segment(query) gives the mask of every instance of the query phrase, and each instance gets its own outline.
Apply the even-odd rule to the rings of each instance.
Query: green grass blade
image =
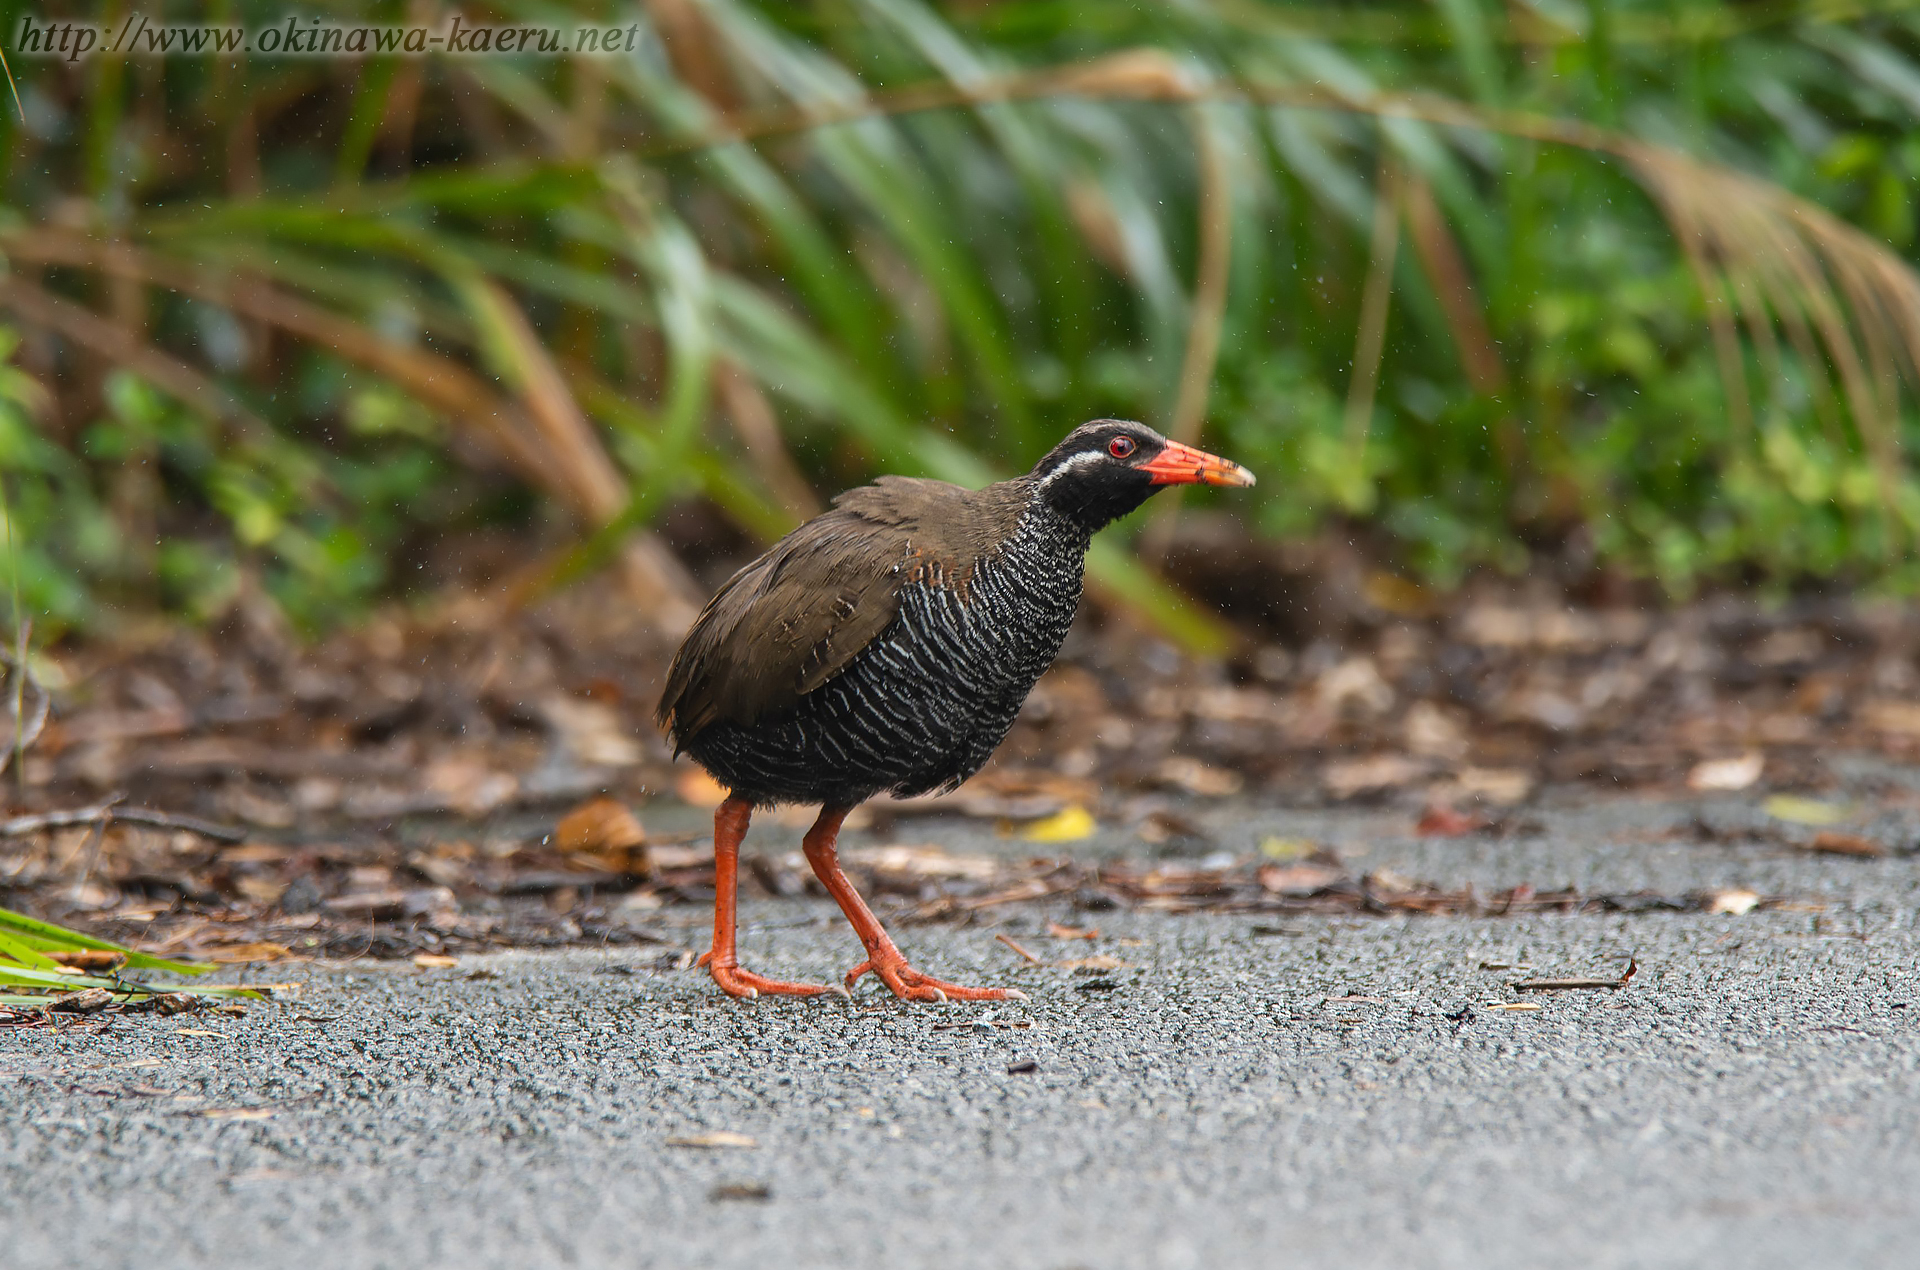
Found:
[[[54,951],[86,949],[119,952],[126,955],[128,968],[153,969],[185,974],[204,974],[209,968],[152,956],[112,942],[92,937],[0,907],[0,929],[10,933],[42,951]]]
[[[4,931],[0,931],[0,959],[10,959],[28,968],[56,972],[60,969],[60,964],[32,945]]]

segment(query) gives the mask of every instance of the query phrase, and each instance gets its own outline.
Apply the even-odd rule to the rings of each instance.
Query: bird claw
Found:
[[[956,1000],[981,1000],[1026,999],[1025,994],[1013,989],[970,987],[951,983],[923,974],[903,961],[877,968],[870,959],[855,966],[843,979],[849,989],[862,976],[870,972],[875,973],[901,999],[946,1004]]]
[[[729,995],[744,1000],[755,1000],[763,993],[769,995],[809,996],[822,995],[833,990],[824,985],[770,979],[742,969],[735,963],[719,963],[714,961],[710,952],[703,959],[712,978]]]

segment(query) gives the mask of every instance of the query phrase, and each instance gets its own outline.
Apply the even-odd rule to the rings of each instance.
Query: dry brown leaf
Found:
[[[554,695],[541,701],[540,710],[563,746],[578,762],[605,767],[629,767],[641,762],[642,749],[616,710],[604,703]]]
[[[1162,782],[1199,796],[1216,797],[1232,795],[1242,789],[1243,779],[1238,773],[1226,768],[1212,766],[1190,757],[1171,757],[1160,764],[1155,776]]]
[[[1415,835],[1429,837],[1452,837],[1465,836],[1485,827],[1485,822],[1443,804],[1431,804],[1423,811],[1415,826]]]
[[[60,994],[50,999],[46,1008],[61,1012],[85,1014],[95,1013],[113,1004],[113,993],[107,989],[95,987],[75,992]]]
[[[1808,849],[1817,852],[1858,857],[1879,857],[1888,854],[1884,845],[1861,835],[1833,830],[1823,830],[1815,835]]]
[[[445,800],[448,806],[465,816],[478,817],[493,811],[513,797],[519,790],[518,780],[510,774],[491,770],[488,766],[469,757],[453,756],[435,760],[427,765],[423,777],[425,787]]]
[[[96,973],[108,973],[118,969],[125,964],[127,958],[125,953],[109,950],[95,950],[89,949],[47,953],[50,959],[66,967]]]
[[[1868,728],[1891,735],[1920,738],[1920,702],[1889,700],[1868,702],[1861,710],[1860,717]]]
[[[1272,864],[1260,866],[1256,874],[1262,888],[1270,893],[1302,895],[1313,893],[1346,879],[1348,875],[1345,869],[1338,866],[1318,863],[1297,863],[1284,865]]]
[[[1050,919],[1047,924],[1047,935],[1059,939],[1092,940],[1099,936],[1099,930],[1095,928],[1082,929],[1064,925]]]
[[[1427,773],[1426,765],[1402,755],[1384,754],[1360,759],[1338,761],[1327,764],[1322,773],[1322,782],[1335,797],[1346,798],[1364,792],[1394,788],[1414,780]]]
[[[268,940],[230,945],[214,949],[206,954],[208,960],[220,964],[239,964],[269,962],[285,960],[295,956],[288,947]]]
[[[1423,699],[1415,703],[1408,711],[1402,730],[1406,745],[1412,753],[1424,757],[1445,760],[1456,760],[1465,756],[1468,749],[1468,734],[1460,713]]]
[[[423,969],[450,968],[456,967],[459,963],[456,957],[442,954],[420,953],[411,957],[411,962],[416,968]]]
[[[645,876],[650,870],[645,829],[629,808],[618,800],[603,797],[584,803],[561,818],[555,825],[554,843],[562,853],[586,856],[607,871]]]
[[[1469,767],[1462,768],[1455,779],[1455,786],[1463,796],[1483,798],[1492,803],[1510,805],[1523,801],[1532,790],[1534,782],[1531,774],[1521,769]]]

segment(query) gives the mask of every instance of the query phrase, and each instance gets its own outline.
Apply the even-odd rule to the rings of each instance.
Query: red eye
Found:
[[[1130,438],[1123,436],[1112,438],[1108,446],[1109,452],[1115,458],[1125,459],[1133,454],[1136,448],[1135,442]]]

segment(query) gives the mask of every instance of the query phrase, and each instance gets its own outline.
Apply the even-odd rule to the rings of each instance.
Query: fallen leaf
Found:
[[[1257,871],[1257,878],[1263,890],[1276,894],[1312,894],[1347,878],[1347,871],[1341,867],[1319,863],[1297,863],[1289,865],[1263,865]]]
[[[1281,861],[1299,860],[1312,855],[1319,849],[1317,844],[1309,840],[1274,836],[1263,839],[1260,845],[1260,855],[1272,860]]]
[[[346,915],[357,915],[367,917],[399,916],[406,901],[406,894],[396,889],[348,894],[324,900],[321,906],[327,912]]]
[[[1877,701],[1866,704],[1861,712],[1861,717],[1866,726],[1874,730],[1900,736],[1920,737],[1920,702],[1894,701]]]
[[[1543,1008],[1539,1003],[1525,1002],[1491,1002],[1486,1004],[1485,1008],[1505,1012],[1534,1012],[1539,1011]]]
[[[709,1199],[714,1202],[737,1201],[765,1201],[772,1198],[772,1190],[769,1184],[762,1182],[743,1182],[717,1184],[709,1193]]]
[[[1393,688],[1382,677],[1372,659],[1360,654],[1337,664],[1321,674],[1314,684],[1315,697],[1322,708],[1337,712],[1351,702],[1357,705],[1364,715],[1383,715],[1394,704]]]
[[[715,1130],[697,1134],[669,1137],[665,1144],[670,1147],[708,1149],[753,1149],[759,1146],[757,1140],[745,1134],[728,1130]]]
[[[1760,898],[1754,891],[1736,888],[1716,891],[1708,893],[1706,911],[1710,914],[1744,915],[1752,911],[1758,904]]]
[[[83,1014],[95,1013],[113,1004],[113,994],[107,989],[95,987],[55,996],[48,1002],[47,1009],[64,1012]]]
[[[689,767],[680,773],[674,783],[676,795],[684,802],[695,807],[706,808],[718,807],[728,796],[728,791],[703,770],[696,767]]]
[[[1424,889],[1423,884],[1389,869],[1381,868],[1368,873],[1365,880],[1373,890],[1388,894],[1401,894],[1415,892]]]
[[[46,953],[56,963],[71,969],[95,973],[111,972],[126,964],[126,953],[116,951],[87,949]]]
[[[1465,797],[1479,797],[1496,804],[1510,805],[1522,802],[1533,789],[1534,777],[1526,770],[1506,768],[1482,768],[1469,766],[1460,770],[1453,785]]]
[[[1775,795],[1764,802],[1763,811],[1772,818],[1812,826],[1834,825],[1852,817],[1854,811],[1846,805],[1790,795]]]
[[[284,861],[295,852],[295,847],[261,842],[250,842],[223,849],[218,856],[222,864],[276,864]]]
[[[1415,833],[1420,836],[1433,837],[1456,837],[1470,834],[1484,827],[1485,822],[1476,817],[1470,816],[1444,804],[1431,804],[1423,811],[1415,826]]]
[[[1376,571],[1367,575],[1362,584],[1362,591],[1366,599],[1376,607],[1392,615],[1418,617],[1425,616],[1435,611],[1440,597],[1433,591],[1417,582],[1383,571]]]
[[[625,767],[637,764],[643,755],[638,742],[613,708],[601,702],[587,701],[555,694],[541,701],[540,708],[547,722],[567,750],[580,762],[604,767]]]
[[[933,844],[892,844],[876,847],[858,848],[841,853],[846,862],[877,873],[933,880],[990,880],[1000,872],[1000,862],[988,856],[955,854]]]
[[[1322,783],[1338,798],[1347,798],[1363,792],[1387,789],[1403,785],[1426,774],[1426,765],[1401,755],[1385,754],[1361,759],[1338,761],[1327,764],[1321,774]]]
[[[173,1030],[173,1035],[182,1036],[207,1037],[220,1037],[221,1033],[209,1030],[185,1028],[178,1028]]]
[[[566,814],[555,824],[554,843],[562,853],[586,855],[611,872],[644,875],[648,872],[648,858],[645,849],[647,836],[640,822],[625,804],[615,799],[602,797],[586,802]]]
[[[1128,964],[1116,957],[1106,954],[1102,954],[1084,958],[1064,960],[1052,963],[1055,967],[1078,971],[1107,971],[1128,968]]]
[[[1093,836],[1097,828],[1097,821],[1085,807],[1073,804],[1052,815],[1029,825],[1022,834],[1023,839],[1030,842],[1055,843],[1085,840]]]
[[[1092,940],[1099,936],[1099,930],[1095,928],[1084,929],[1063,925],[1050,919],[1047,924],[1047,934],[1055,939]]]
[[[1861,835],[1831,830],[1823,830],[1816,834],[1808,849],[1817,852],[1860,857],[1879,857],[1887,854],[1884,845]]]
[[[1443,707],[1431,701],[1423,700],[1414,703],[1408,710],[1403,724],[1402,733],[1405,744],[1412,753],[1429,758],[1451,761],[1464,757],[1468,749],[1468,734],[1460,712]]]
[[[412,957],[411,962],[418,969],[453,968],[459,964],[456,957],[442,954],[420,953]]]
[[[450,807],[467,817],[480,817],[509,801],[519,790],[519,780],[511,774],[494,770],[470,757],[452,756],[434,760],[427,764],[422,774],[422,782],[427,789],[443,798]]]
[[[273,942],[261,941],[231,945],[210,950],[206,955],[208,960],[220,964],[240,964],[270,962],[289,959],[295,956],[287,946]]]
[[[1236,793],[1243,787],[1243,777],[1229,769],[1211,766],[1193,758],[1183,756],[1166,759],[1155,772],[1159,780],[1196,795],[1211,797],[1227,796]]]
[[[1686,783],[1690,789],[1703,792],[1745,790],[1758,781],[1764,769],[1765,761],[1763,754],[1754,752],[1735,758],[1709,760],[1696,764],[1689,772]]]

